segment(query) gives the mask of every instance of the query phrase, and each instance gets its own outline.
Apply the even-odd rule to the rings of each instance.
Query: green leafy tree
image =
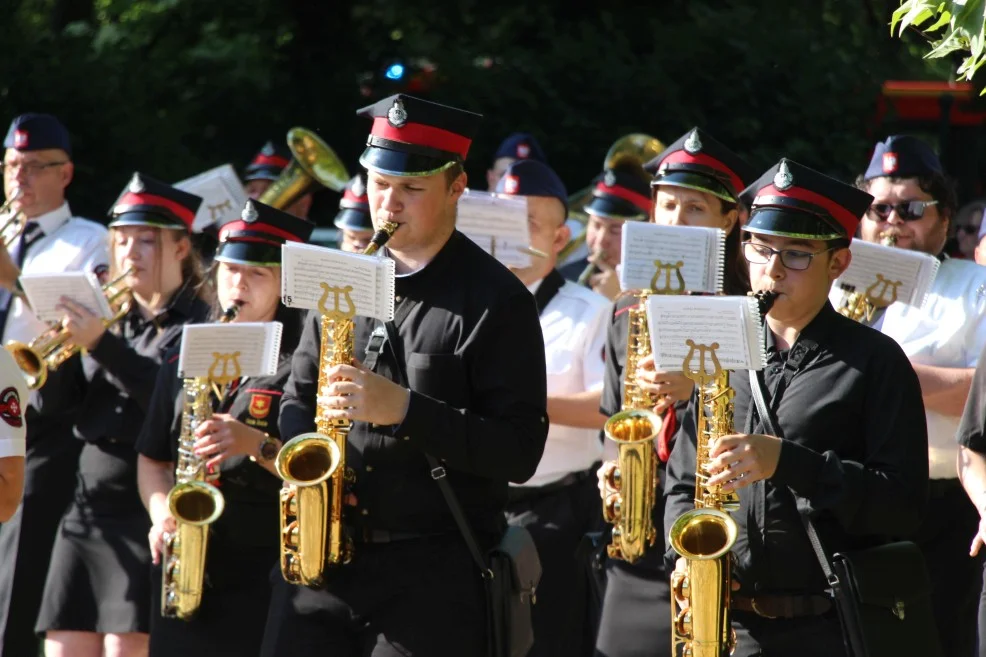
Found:
[[[925,56],[930,59],[956,56],[961,60],[956,73],[960,78],[971,81],[979,70],[986,62],[986,0],[956,0],[942,1],[920,0],[902,0],[900,7],[893,12],[890,26],[892,31],[902,36],[908,28],[920,32],[930,41],[931,49]]]

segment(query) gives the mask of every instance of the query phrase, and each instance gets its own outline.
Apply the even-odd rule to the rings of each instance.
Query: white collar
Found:
[[[72,217],[72,215],[67,202],[63,202],[58,208],[49,212],[30,219],[28,220],[37,223],[44,232],[45,235],[51,235],[66,222]]]
[[[542,278],[527,286],[527,288],[531,294],[535,294],[543,282],[544,278]]]

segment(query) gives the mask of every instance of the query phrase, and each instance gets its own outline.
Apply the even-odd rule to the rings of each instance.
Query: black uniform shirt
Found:
[[[740,529],[734,549],[734,574],[746,596],[761,592],[821,593],[827,585],[805,532],[789,488],[807,501],[824,547],[830,553],[872,545],[892,537],[906,536],[919,526],[926,506],[928,482],[927,435],[920,386],[908,359],[893,339],[842,316],[827,303],[806,327],[788,353],[773,348],[773,334],[768,330],[768,361],[764,376],[767,398],[785,440],[773,478],[740,490],[741,508],[732,514]],[[694,507],[696,458],[694,394],[667,466],[665,533],[680,514]],[[731,372],[730,384],[734,391],[734,428],[739,433],[765,432],[756,418],[747,371]],[[672,568],[677,556],[669,546],[665,566]]]
[[[372,427],[356,421],[348,437],[347,466],[355,469],[358,507],[347,511],[351,520],[364,527],[393,531],[420,532],[455,531],[455,525],[424,456],[425,451],[445,463],[449,480],[477,531],[498,531],[502,527],[508,481],[523,482],[533,475],[542,454],[547,435],[545,358],[539,319],[532,295],[511,272],[457,231],[424,269],[397,278],[395,302],[413,307],[399,327],[398,357],[404,358],[411,395],[406,415],[400,425]],[[310,313],[281,405],[280,432],[286,439],[316,428],[314,421],[320,339],[318,313]],[[355,358],[362,360],[375,320],[355,319]],[[391,344],[380,356],[376,371],[394,381],[400,381]]]
[[[976,367],[957,434],[957,441],[961,445],[979,453],[986,453],[986,349],[979,359],[980,365]]]

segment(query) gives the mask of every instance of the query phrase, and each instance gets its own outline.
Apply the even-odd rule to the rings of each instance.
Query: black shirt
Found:
[[[928,487],[927,437],[923,403],[917,376],[897,343],[883,334],[841,316],[827,302],[787,353],[774,348],[772,333],[767,329],[768,364],[763,374],[767,399],[785,440],[773,478],[739,490],[741,508],[732,514],[740,529],[733,551],[735,576],[745,596],[761,592],[820,593],[828,586],[803,528],[790,488],[808,502],[823,545],[829,553],[868,546],[913,532],[923,519]],[[694,394],[667,466],[665,531],[682,512],[694,508],[696,458]],[[730,384],[734,391],[734,429],[741,433],[764,433],[755,413],[747,371],[731,372]],[[664,559],[671,569],[677,556],[670,547]]]
[[[396,279],[396,304],[412,304],[412,308],[398,328],[397,355],[405,361],[411,396],[404,422],[390,428],[355,422],[348,438],[347,465],[355,470],[358,508],[346,510],[351,521],[363,527],[393,531],[422,532],[455,531],[455,525],[425,458],[425,451],[445,463],[449,480],[477,531],[500,531],[509,480],[520,484],[534,474],[547,437],[545,356],[540,324],[532,295],[512,273],[457,231],[424,269]],[[312,312],[306,324],[281,405],[280,434],[287,439],[313,429],[320,340],[320,315]],[[377,321],[356,317],[354,335],[356,359],[363,360],[368,339]],[[376,372],[394,381],[401,380],[390,344],[378,360]]]
[[[979,453],[986,453],[986,409],[986,349],[980,356],[972,381],[970,389],[957,433],[957,442],[961,445]]]

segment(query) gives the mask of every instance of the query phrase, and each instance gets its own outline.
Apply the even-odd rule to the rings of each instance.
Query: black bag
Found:
[[[942,657],[930,598],[931,586],[923,556],[914,542],[902,541],[864,549],[835,553],[830,563],[806,508],[799,508],[801,519],[820,566],[826,576],[839,618],[847,653],[852,657],[898,657],[903,654],[924,657]],[[774,436],[783,437],[777,428],[765,400],[759,377],[751,369],[750,374],[751,392],[763,425]],[[792,489],[792,495],[797,506],[797,496]]]

